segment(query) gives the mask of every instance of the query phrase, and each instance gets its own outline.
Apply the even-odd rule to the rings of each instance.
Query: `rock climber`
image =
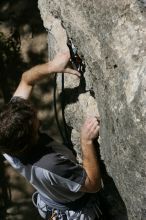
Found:
[[[79,72],[69,67],[70,53],[67,51],[62,53],[58,53],[53,60],[47,63],[35,66],[22,74],[21,80],[13,96],[0,115],[0,151],[13,167],[32,184],[37,191],[33,196],[33,202],[37,207],[42,218],[47,219],[65,219],[74,220],[78,219],[85,220],[93,220],[98,218],[100,211],[95,195],[101,188],[101,177],[98,158],[97,158],[94,140],[98,138],[100,125],[98,118],[94,117],[87,118],[81,128],[80,138],[81,144],[83,162],[82,166],[78,163],[75,156],[71,150],[62,144],[58,143],[47,135],[39,131],[39,123],[36,111],[29,100],[33,87],[36,83],[50,74],[64,72],[62,73],[73,74],[80,77]]]

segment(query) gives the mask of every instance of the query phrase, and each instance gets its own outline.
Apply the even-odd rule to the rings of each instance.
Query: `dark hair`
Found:
[[[27,146],[31,145],[32,143],[32,138],[34,131],[34,121],[36,117],[36,113],[34,109],[30,103],[26,100],[23,99],[19,97],[13,97],[10,102],[6,105],[3,111],[1,112],[0,117],[0,152],[7,153],[11,154],[9,155],[14,155],[20,152]]]

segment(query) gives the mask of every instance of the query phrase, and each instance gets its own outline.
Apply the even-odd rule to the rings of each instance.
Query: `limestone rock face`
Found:
[[[89,113],[99,111],[101,122],[101,149],[101,155],[108,171],[114,180],[119,191],[126,205],[128,212],[129,220],[146,220],[146,16],[145,1],[127,0],[108,1],[104,0],[89,1],[87,0],[60,0],[38,0],[39,6],[44,25],[48,30],[53,30],[52,34],[56,40],[56,48],[61,50],[66,49],[67,36],[71,37],[74,43],[78,48],[79,55],[84,55],[86,66],[84,91],[79,89],[79,95],[73,103],[70,96],[70,102],[66,103],[65,116],[68,124],[73,127],[72,138],[73,142],[77,145],[79,138],[79,129],[84,117]],[[94,91],[95,99],[90,95],[89,90]],[[71,80],[68,84],[75,83],[77,79]],[[65,29],[60,29],[61,22]]]

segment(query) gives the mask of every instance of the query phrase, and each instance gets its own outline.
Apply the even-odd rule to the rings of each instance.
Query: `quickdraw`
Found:
[[[70,52],[71,57],[70,61],[71,63],[73,68],[82,74],[85,72],[85,63],[83,57],[81,58],[78,53],[78,50],[73,43],[71,39],[68,39],[67,45],[68,45]]]

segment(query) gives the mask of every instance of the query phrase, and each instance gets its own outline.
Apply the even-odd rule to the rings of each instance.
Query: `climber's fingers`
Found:
[[[78,71],[73,69],[69,67],[68,67],[64,69],[64,73],[67,73],[75,75],[79,77],[82,75],[78,72]]]

